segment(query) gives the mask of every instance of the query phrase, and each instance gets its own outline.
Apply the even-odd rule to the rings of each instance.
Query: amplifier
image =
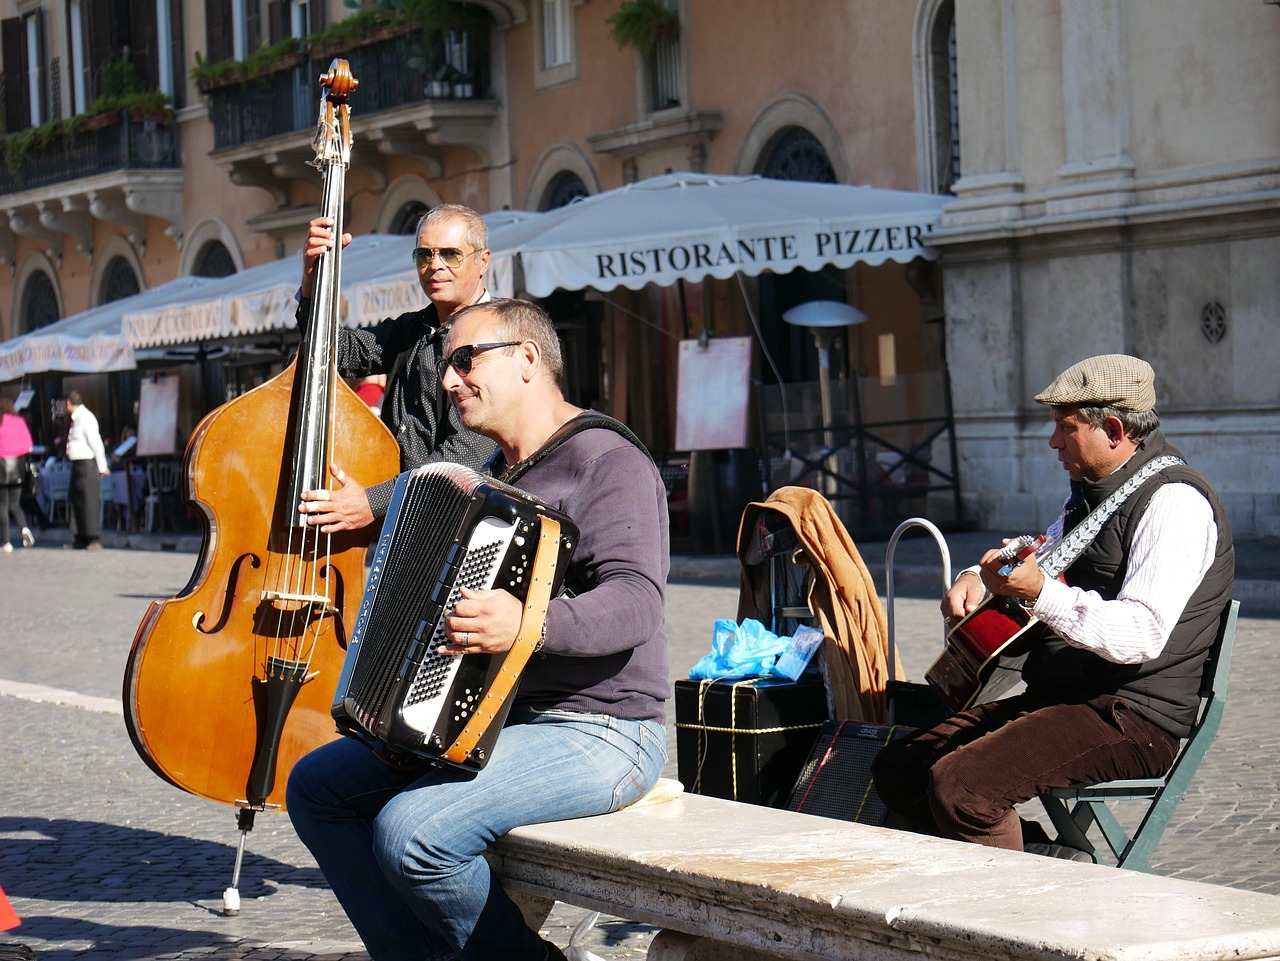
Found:
[[[907,734],[911,728],[897,728],[858,721],[827,721],[823,725],[786,804],[788,810],[872,825],[883,825],[888,812],[875,791],[871,776],[871,762],[894,734]]]
[[[675,681],[676,739],[678,776],[687,792],[775,807],[783,807],[828,713],[825,686],[820,677],[802,676],[798,682],[767,678],[700,680],[687,679]]]

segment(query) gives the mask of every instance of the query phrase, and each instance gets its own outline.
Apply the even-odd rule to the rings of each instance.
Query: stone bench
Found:
[[[1183,961],[1280,958],[1280,897],[954,842],[685,793],[664,801],[648,801],[607,816],[518,828],[499,842],[488,855],[533,925],[540,925],[556,900],[662,928],[649,948],[649,961],[762,961],[771,959],[1090,959],[1122,961]]]

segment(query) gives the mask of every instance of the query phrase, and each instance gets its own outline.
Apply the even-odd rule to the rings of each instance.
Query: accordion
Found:
[[[577,540],[577,529],[568,517],[522,491],[457,464],[433,463],[401,474],[397,480],[349,642],[331,711],[340,734],[379,741],[392,757],[412,756],[467,770],[482,769],[508,713],[520,673],[541,637],[547,601],[559,590]],[[505,589],[524,603],[523,621],[512,649],[502,654],[439,655],[435,650],[444,642],[444,618],[453,608],[462,589]]]

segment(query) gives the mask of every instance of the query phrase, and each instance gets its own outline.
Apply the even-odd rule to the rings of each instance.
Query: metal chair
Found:
[[[1063,843],[1092,852],[1097,851],[1086,835],[1095,824],[1117,860],[1117,866],[1150,873],[1149,860],[1219,728],[1225,704],[1239,603],[1232,599],[1224,612],[1217,637],[1204,668],[1200,691],[1201,703],[1198,720],[1183,744],[1169,772],[1162,778],[1120,780],[1055,789],[1040,798]],[[1130,837],[1110,806],[1110,802],[1144,800],[1150,802],[1136,830]],[[1075,802],[1069,812],[1067,802]]]
[[[117,507],[115,500],[115,491],[111,475],[100,477],[100,507],[99,530],[104,529],[109,511],[114,523]]]
[[[157,523],[175,526],[175,513],[178,501],[181,466],[177,461],[152,461],[147,464],[148,491],[145,500],[145,527],[148,532],[154,532],[157,528]]]
[[[40,504],[51,524],[57,524],[60,516],[63,523],[67,523],[69,515],[68,501],[71,470],[71,464],[67,461],[56,461],[41,468],[40,473],[40,483],[41,489]]]

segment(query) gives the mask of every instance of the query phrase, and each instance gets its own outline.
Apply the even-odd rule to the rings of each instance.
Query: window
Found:
[[[210,241],[201,250],[196,260],[193,272],[195,276],[212,277],[223,277],[237,273],[235,263],[225,245],[219,241]]]
[[[397,211],[390,228],[389,233],[401,235],[415,234],[420,220],[430,209],[428,204],[415,200],[402,205]]]
[[[587,187],[578,175],[570,171],[566,171],[556,176],[548,191],[545,203],[541,209],[546,210],[556,209],[565,206],[577,198],[588,196]]]
[[[542,67],[547,69],[568,64],[571,59],[570,17],[567,0],[543,0],[543,18],[542,22],[543,52]]]
[[[70,74],[71,80],[71,115],[86,112],[88,105],[88,63],[84,13],[81,0],[70,0],[68,7]]]
[[[47,273],[42,270],[35,270],[28,279],[22,296],[20,316],[22,329],[28,332],[33,331],[53,323],[60,319],[57,296],[52,282]]]
[[[807,130],[799,127],[791,127],[781,133],[760,169],[761,176],[780,180],[836,183],[835,171],[825,150],[815,136]]]
[[[22,16],[6,19],[0,25],[0,48],[4,63],[4,94],[5,130],[13,132],[42,124],[48,117],[47,104],[44,18],[42,11],[38,10]]]
[[[124,257],[117,256],[108,266],[105,275],[101,303],[109,303],[138,293],[140,289],[138,278],[132,266]]]
[[[541,88],[578,79],[575,50],[575,18],[573,10],[583,0],[540,0],[533,6],[538,22],[534,32],[536,65],[535,88]]]
[[[205,7],[206,35],[206,58],[211,64],[229,58],[242,59],[259,46],[262,39],[258,0],[206,0]]]
[[[660,38],[656,43],[648,67],[650,74],[652,93],[652,109],[656,111],[680,106],[682,101],[680,75],[681,71],[681,48],[679,36]]]
[[[948,193],[961,175],[955,13],[953,0],[942,0],[922,28],[922,35],[917,37],[917,88],[918,141],[924,154],[920,160],[921,188],[930,192]]]

